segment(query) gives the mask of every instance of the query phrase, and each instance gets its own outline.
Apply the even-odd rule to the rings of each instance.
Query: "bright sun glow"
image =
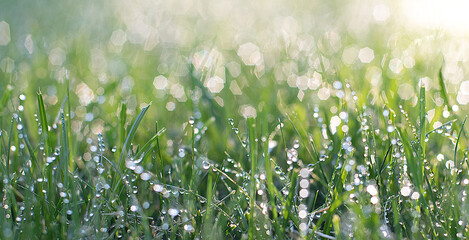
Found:
[[[469,16],[468,12],[469,8],[469,1],[463,0],[411,0],[409,1],[402,1],[401,5],[403,13],[404,13],[409,21],[415,27],[421,27],[446,30],[453,33],[458,33],[469,34]]]

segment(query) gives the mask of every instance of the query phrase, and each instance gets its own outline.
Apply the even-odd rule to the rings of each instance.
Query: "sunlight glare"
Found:
[[[401,4],[402,11],[413,27],[419,28],[423,27],[426,28],[444,30],[456,34],[469,34],[469,14],[466,13],[469,8],[469,1],[461,0],[449,0],[445,1],[441,0],[411,0],[409,1],[402,1]]]

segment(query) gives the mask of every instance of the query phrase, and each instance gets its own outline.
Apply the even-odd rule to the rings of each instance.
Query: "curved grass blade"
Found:
[[[40,121],[42,129],[42,133],[44,142],[44,147],[46,154],[50,154],[51,152],[51,145],[49,137],[48,125],[46,113],[42,95],[41,91],[39,90],[37,93],[38,104],[39,110]]]
[[[124,155],[125,155],[136,133],[136,131],[139,125],[148,109],[151,105],[151,102],[149,105],[143,108],[137,117],[132,126],[123,145],[122,152],[121,152],[117,166],[119,166],[121,170],[122,168],[121,164],[122,165],[123,164],[122,160],[124,159]],[[122,115],[122,110],[121,113]]]

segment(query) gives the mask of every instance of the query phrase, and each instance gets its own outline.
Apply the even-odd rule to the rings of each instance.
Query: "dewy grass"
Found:
[[[37,134],[26,125],[27,114],[15,112],[7,131],[2,130],[2,187],[4,196],[1,209],[3,226],[2,239],[20,238],[32,233],[49,238],[66,238],[70,236],[106,238],[193,238],[198,236],[206,238],[228,237],[253,239],[262,237],[287,238],[301,237],[334,239],[339,238],[375,236],[382,238],[458,237],[467,235],[465,192],[467,180],[467,149],[462,160],[458,155],[458,149],[465,149],[464,120],[457,132],[448,127],[456,121],[450,121],[428,132],[425,127],[427,119],[425,88],[421,87],[418,100],[417,140],[408,131],[416,131],[412,123],[401,125],[393,122],[400,118],[413,121],[407,112],[393,116],[392,120],[384,116],[385,124],[377,123],[364,111],[342,114],[341,119],[352,131],[343,131],[339,137],[330,131],[333,127],[328,121],[323,128],[307,124],[300,110],[294,110],[287,125],[269,120],[270,113],[263,109],[257,118],[249,118],[239,124],[246,124],[244,130],[235,129],[232,119],[226,129],[235,131],[234,145],[227,148],[222,161],[211,159],[210,149],[220,147],[209,138],[217,133],[215,125],[192,118],[188,122],[189,136],[179,139],[181,146],[174,157],[170,153],[176,136],[157,125],[155,135],[143,140],[135,140],[148,124],[143,120],[150,107],[144,106],[131,125],[127,125],[126,104],[122,104],[116,126],[119,134],[107,133],[108,136],[121,136],[115,143],[121,147],[106,146],[106,135],[100,134],[90,141],[89,160],[70,153],[89,152],[81,148],[71,150],[79,136],[68,123],[71,115],[60,112],[58,127],[49,126],[43,94],[38,92]],[[448,156],[454,157],[444,163],[446,169],[439,169],[428,160],[431,156],[426,154],[431,137],[443,137],[435,143],[442,144],[449,138],[454,144]],[[82,161],[70,166],[69,157]],[[364,153],[365,159],[353,157],[360,152]],[[440,134],[445,131],[449,133],[445,136]],[[305,169],[309,174],[300,174]],[[392,123],[396,130],[388,127]]]
[[[425,30],[409,31],[396,21],[394,3],[385,1],[371,5],[353,0],[347,3],[350,12],[338,1],[316,3],[279,0],[272,4],[209,0],[196,6],[191,2],[123,0],[73,2],[65,0],[46,5],[40,2],[27,6],[17,1],[0,1],[0,239],[465,239],[469,238],[469,166],[466,116],[469,100],[467,60],[463,53],[469,39]]]

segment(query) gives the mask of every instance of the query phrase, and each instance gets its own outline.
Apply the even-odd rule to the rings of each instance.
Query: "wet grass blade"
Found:
[[[425,87],[422,82],[422,86],[420,87],[419,102],[419,164],[419,171],[420,181],[424,175],[424,169],[425,149],[425,133],[426,133],[425,129],[426,109],[425,111],[426,99],[425,95],[426,91]],[[423,181],[420,182],[423,184]]]
[[[441,96],[443,98],[445,106],[449,106],[449,99],[447,94],[446,87],[444,82],[443,69],[445,63],[443,61],[443,63],[439,70],[438,75],[438,80],[440,88],[440,92]]]
[[[270,139],[268,135],[268,124],[265,110],[262,113],[262,128],[263,148],[264,162],[266,177],[266,181],[269,197],[269,203],[271,208],[274,228],[279,239],[285,238],[283,228],[282,229],[278,220],[278,215],[276,201],[275,202],[276,196],[276,191],[275,186],[273,180],[270,157],[269,152],[269,143]]]
[[[125,128],[127,113],[126,114],[127,109],[127,105],[125,103],[121,103],[121,108],[119,116],[120,123],[119,128],[119,149],[117,152],[117,157],[120,157],[123,151],[125,141],[126,137],[126,132]]]
[[[457,168],[458,170],[461,164],[457,160],[457,152],[458,148],[462,133],[464,130],[465,123],[467,119],[467,114],[464,119],[460,128],[456,142],[454,152],[454,157],[453,157],[456,170]],[[456,174],[452,175],[455,177],[458,175]]]
[[[250,192],[249,191],[250,200],[249,207],[250,205],[249,218],[249,239],[255,239],[255,218],[254,218],[256,206],[255,202],[256,198],[256,181],[253,179],[256,179],[257,159],[257,145],[256,136],[257,138],[256,129],[256,123],[255,119],[251,117],[247,119],[248,128],[249,134],[249,156],[251,164],[251,170],[250,168],[251,173]]]
[[[123,160],[125,155],[127,155],[127,152],[130,147],[130,145],[136,133],[136,131],[139,125],[148,109],[151,105],[151,102],[149,105],[143,108],[137,117],[132,126],[123,145],[122,151],[119,158],[118,165],[120,169],[123,169]],[[121,120],[121,127],[123,125]],[[121,113],[122,115],[122,110]]]
[[[43,99],[41,91],[37,91],[37,96],[39,111],[39,117],[42,130],[42,134],[44,143],[44,148],[47,155],[51,154],[51,142],[50,144],[48,125],[46,113]]]
[[[295,118],[296,121],[294,122],[291,116],[287,115],[288,118],[293,127],[297,133],[300,137],[302,143],[305,147],[311,159],[314,159],[314,164],[318,164],[321,175],[321,179],[323,182],[324,186],[328,186],[329,185],[329,181],[325,173],[324,169],[322,165],[323,164],[320,160],[320,157],[318,152],[317,151],[313,140],[311,139],[308,140],[307,134],[300,122],[299,122],[297,118]],[[308,146],[307,142],[310,142],[314,152],[314,155],[311,151]]]

